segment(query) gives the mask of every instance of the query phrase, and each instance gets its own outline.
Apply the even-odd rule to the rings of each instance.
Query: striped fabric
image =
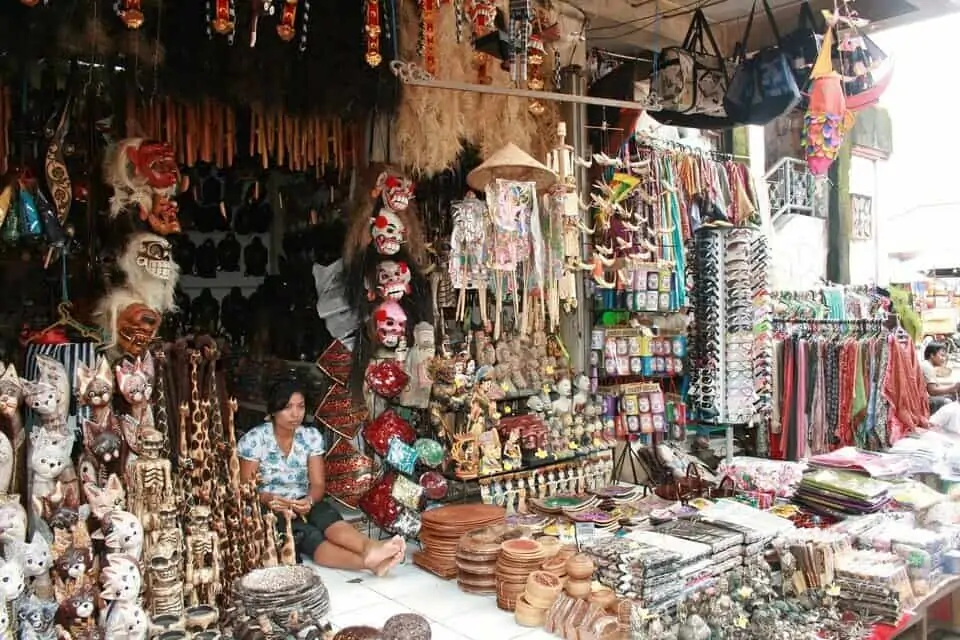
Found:
[[[95,366],[97,343],[85,343],[47,344],[29,344],[26,351],[24,371],[20,375],[24,378],[30,380],[36,379],[39,373],[36,359],[38,355],[47,356],[60,362],[65,366],[68,378],[71,382],[71,390],[70,409],[67,424],[79,434],[79,423],[77,417],[78,408],[76,400],[76,372],[78,363],[82,362],[91,367]],[[29,430],[37,423],[36,417],[31,410],[25,409],[26,425]],[[89,416],[89,408],[83,407],[81,411],[81,417],[85,418]]]

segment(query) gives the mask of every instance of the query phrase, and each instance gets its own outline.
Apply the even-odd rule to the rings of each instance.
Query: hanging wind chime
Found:
[[[528,79],[528,66],[529,60],[528,55],[532,30],[531,18],[532,14],[529,0],[510,0],[509,6],[510,18],[510,27],[509,34],[511,46],[510,57],[510,69],[512,81],[518,86],[525,86]]]
[[[545,87],[545,83],[542,77],[542,65],[544,64],[546,52],[543,40],[539,35],[531,35],[529,41],[527,55],[529,67],[529,78],[527,82],[527,88],[534,91],[542,91]],[[528,108],[531,114],[537,116],[541,115],[545,112],[546,108],[541,100],[531,100]]]
[[[142,11],[141,0],[117,0],[114,4],[114,11],[126,27],[132,30],[139,29],[144,23],[144,15]]]
[[[469,9],[469,16],[471,23],[471,30],[475,42],[497,31],[496,22],[497,12],[496,5],[488,0],[474,0]],[[477,71],[477,81],[481,84],[489,84],[493,81],[489,73],[490,55],[475,46],[473,56],[473,65]]]
[[[212,38],[214,34],[225,36],[230,44],[232,44],[235,36],[235,28],[236,16],[234,0],[209,0],[206,4],[207,16],[207,29],[208,37]]]
[[[382,61],[382,55],[380,49],[380,38],[382,31],[381,25],[380,4],[379,0],[366,0],[365,9],[364,31],[366,39],[366,48],[365,61],[371,67],[376,67],[380,65]]]
[[[291,42],[297,35],[298,8],[300,4],[299,0],[282,0],[280,8],[280,16],[279,23],[276,28],[277,34],[283,42]],[[257,45],[259,18],[264,15],[273,16],[276,12],[275,0],[254,0],[253,6],[254,10],[251,21],[250,42],[251,48]],[[309,25],[310,4],[309,0],[302,0],[303,10],[300,19],[300,37],[299,52],[304,52],[307,48]],[[218,2],[231,2],[234,0],[214,0]]]

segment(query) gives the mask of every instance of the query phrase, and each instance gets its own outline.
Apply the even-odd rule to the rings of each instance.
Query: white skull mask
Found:
[[[381,193],[384,206],[391,211],[402,211],[407,209],[410,201],[414,196],[414,183],[405,177],[384,172],[378,178],[377,185]]]
[[[411,272],[406,262],[390,260],[384,260],[377,265],[376,273],[377,279],[376,292],[383,299],[400,300],[403,296],[411,293]]]
[[[406,226],[397,214],[384,209],[371,222],[371,234],[374,245],[378,253],[382,255],[394,255],[399,252],[401,246],[406,240]]]
[[[376,324],[377,336],[381,345],[390,348],[396,348],[400,342],[400,338],[405,336],[407,317],[401,306],[395,300],[387,300],[378,306],[374,313],[374,319]]]
[[[136,264],[157,279],[164,280],[170,279],[172,271],[171,246],[166,239],[157,237],[157,239],[143,240],[137,254]]]

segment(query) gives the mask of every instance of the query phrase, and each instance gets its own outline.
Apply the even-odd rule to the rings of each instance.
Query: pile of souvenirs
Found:
[[[125,219],[117,227],[150,227],[128,235],[116,249],[120,277],[110,283],[94,317],[105,335],[100,355],[43,331],[27,351],[26,378],[20,377],[13,363],[1,367],[0,398],[3,431],[0,440],[0,526],[4,557],[0,566],[0,636],[9,637],[138,640],[166,631],[185,637],[215,639],[241,621],[231,610],[233,582],[257,567],[296,563],[289,513],[283,546],[277,541],[277,514],[261,513],[255,485],[240,483],[234,426],[235,401],[223,402],[216,369],[218,349],[210,338],[152,349],[164,313],[173,309],[178,273],[166,234],[179,231],[173,199],[182,185],[172,150],[166,145],[123,139],[108,152],[104,172],[114,190],[110,215]],[[320,628],[325,621],[300,618],[299,625]],[[82,444],[79,458],[72,456],[78,433]],[[285,625],[287,621],[272,619],[259,622]]]
[[[639,487],[567,488],[552,496],[525,500],[526,512],[505,514],[504,522],[465,533],[454,551],[460,589],[470,593],[496,593],[499,607],[515,613],[518,624],[544,628],[560,637],[669,639],[730,638],[868,638],[873,625],[895,627],[908,621],[918,605],[960,574],[960,496],[930,487],[940,480],[927,467],[926,483],[902,475],[905,455],[838,451],[805,464],[739,457],[721,467],[723,478],[676,473],[672,495],[660,485],[649,495]],[[931,450],[928,440],[941,443],[932,468],[948,474],[960,453],[960,438],[928,433],[913,437],[917,449]],[[875,502],[857,500],[859,494],[877,495],[882,489],[884,509],[874,514]],[[574,523],[579,514],[592,514],[600,524],[587,530]]]

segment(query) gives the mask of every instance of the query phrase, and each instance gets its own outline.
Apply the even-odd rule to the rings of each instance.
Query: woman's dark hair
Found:
[[[944,344],[939,342],[931,342],[925,347],[924,352],[924,359],[928,360],[941,351],[945,350],[946,348]]]
[[[305,396],[303,389],[299,384],[293,381],[282,381],[273,385],[267,393],[266,402],[266,406],[268,415],[272,415],[284,409],[289,402],[293,394],[298,393]]]

